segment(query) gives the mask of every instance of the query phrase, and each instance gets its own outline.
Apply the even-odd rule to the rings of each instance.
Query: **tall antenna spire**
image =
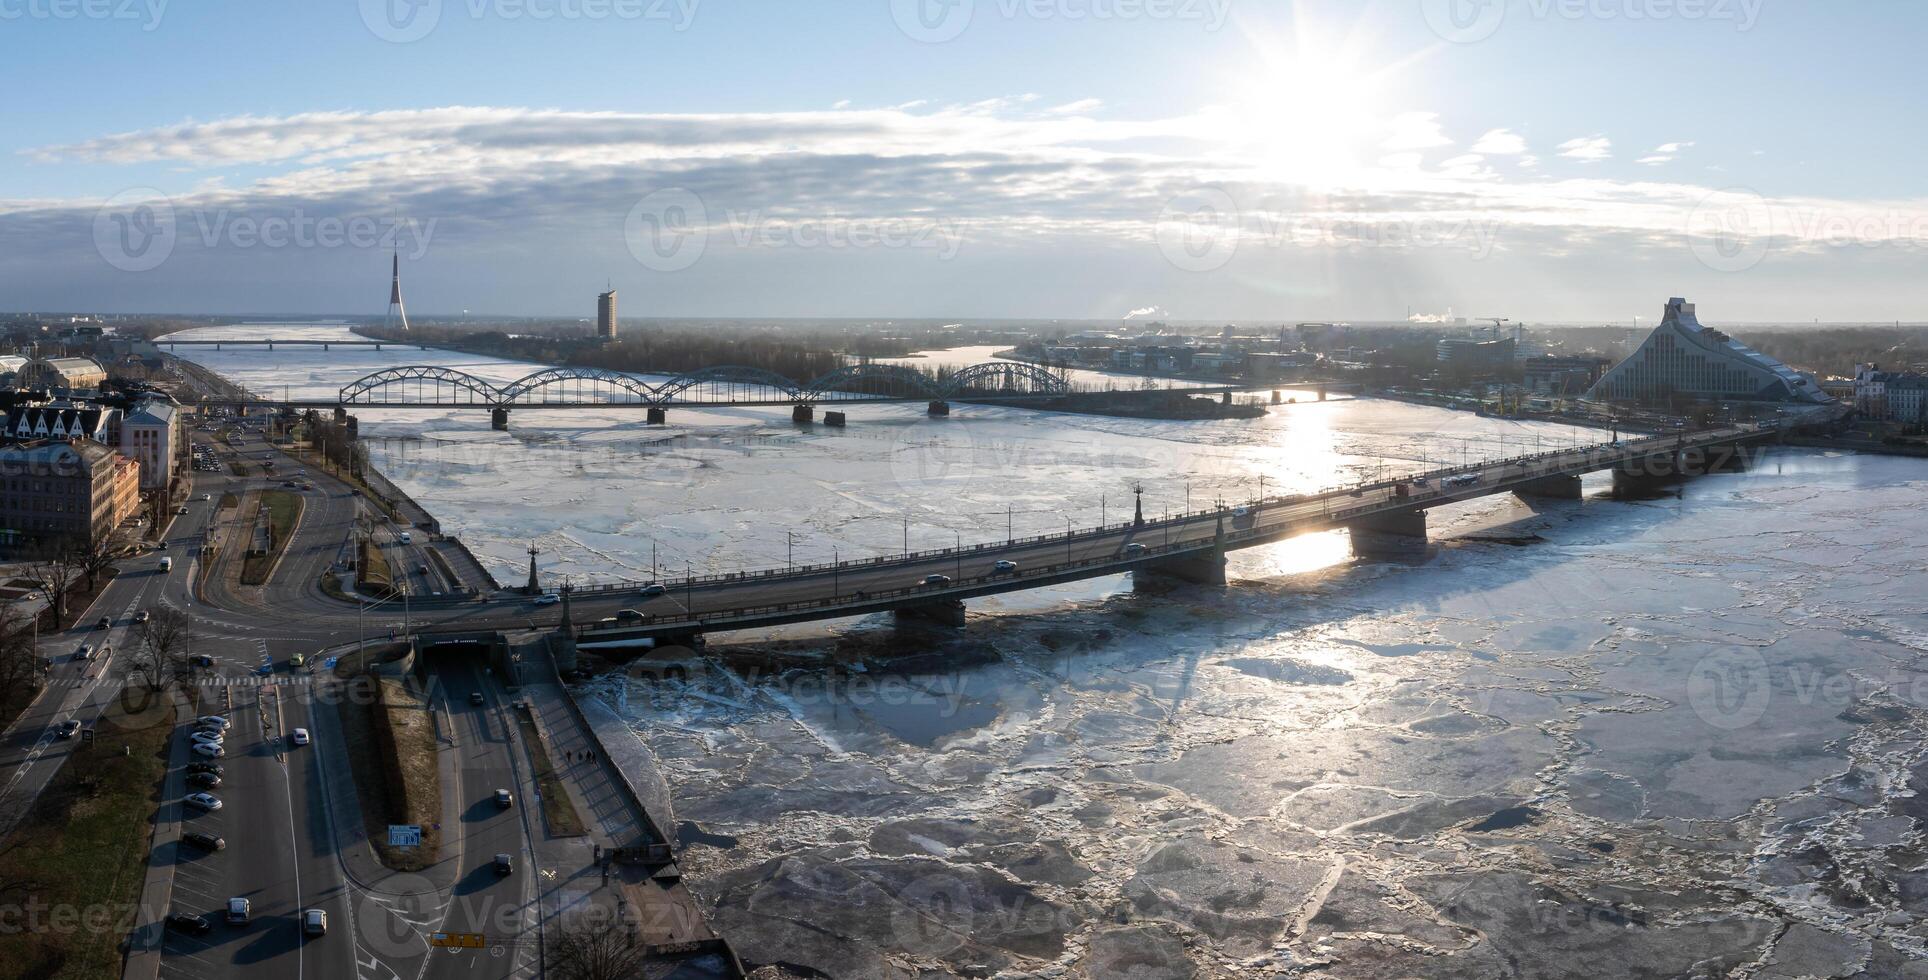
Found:
[[[407,331],[409,327],[401,292],[399,272],[399,252],[398,247],[393,254],[391,295],[384,326],[391,326],[398,317],[403,330]]]

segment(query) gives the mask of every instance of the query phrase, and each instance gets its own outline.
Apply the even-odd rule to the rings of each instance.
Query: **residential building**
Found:
[[[138,468],[121,465],[121,457],[105,445],[87,440],[71,442],[51,440],[0,447],[0,520],[0,547],[26,549],[63,544],[81,549],[109,537],[124,518],[130,500],[138,507]]]
[[[1914,425],[1928,425],[1928,374],[1882,371],[1877,364],[1857,365],[1853,386],[1853,402],[1856,409],[1866,417],[1882,421],[1891,421]]]
[[[143,400],[135,404],[120,420],[118,444],[122,453],[138,462],[141,468],[140,485],[143,490],[158,490],[170,486],[174,475],[177,449],[181,444],[180,432],[183,422],[178,406],[165,398],[157,397]]]
[[[61,401],[36,405],[18,406],[7,414],[4,429],[0,431],[0,442],[28,442],[46,439],[63,440],[86,439],[110,445],[117,443],[121,411],[117,408],[90,402]]]
[[[1681,298],[1671,298],[1666,305],[1663,320],[1630,356],[1606,373],[1587,395],[1592,400],[1637,404],[1664,405],[1676,400],[1783,402],[1822,404],[1833,402],[1813,378],[1749,348],[1716,329],[1700,324],[1693,305]]]

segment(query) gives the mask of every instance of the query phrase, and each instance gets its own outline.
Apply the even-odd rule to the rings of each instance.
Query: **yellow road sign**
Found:
[[[478,933],[455,933],[437,932],[430,935],[430,945],[434,947],[479,949],[486,948],[486,939],[484,934]]]

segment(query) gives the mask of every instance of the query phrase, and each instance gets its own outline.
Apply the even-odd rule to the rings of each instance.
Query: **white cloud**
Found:
[[[1516,156],[1526,154],[1527,146],[1523,137],[1506,129],[1493,129],[1486,132],[1471,148],[1471,152],[1486,155],[1501,155]]]
[[[836,110],[841,110],[849,108],[853,102],[848,99],[841,99],[832,104],[832,108]]]
[[[1657,147],[1648,155],[1639,158],[1636,162],[1643,165],[1656,166],[1670,162],[1677,157],[1680,152],[1695,145],[1692,141],[1665,143]]]
[[[1051,108],[1045,111],[1057,115],[1070,115],[1088,113],[1101,108],[1103,104],[1102,100],[1094,98],[1085,98]]]
[[[1388,135],[1381,145],[1385,149],[1395,151],[1421,150],[1451,145],[1452,141],[1444,136],[1437,112],[1405,112],[1392,117],[1387,124]]]
[[[1597,162],[1611,157],[1611,141],[1605,136],[1595,135],[1567,140],[1556,147],[1559,156],[1584,162]]]

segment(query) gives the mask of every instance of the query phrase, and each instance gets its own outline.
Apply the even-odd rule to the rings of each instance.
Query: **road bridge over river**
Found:
[[[1427,550],[1427,509],[1498,492],[1579,500],[1582,474],[1612,470],[1617,489],[1645,487],[1745,465],[1747,446],[1778,437],[1774,428],[1747,426],[1606,443],[1453,467],[1309,495],[1268,498],[1249,504],[1029,538],[860,561],[665,581],[654,596],[641,591],[642,582],[573,590],[572,603],[608,614],[618,606],[643,613],[643,622],[589,624],[582,632],[584,641],[687,640],[704,633],[763,627],[897,610],[960,624],[965,599],[1126,572],[1158,573],[1199,582],[1223,584],[1226,552],[1336,528],[1350,529],[1355,551],[1368,556],[1420,556]]]

